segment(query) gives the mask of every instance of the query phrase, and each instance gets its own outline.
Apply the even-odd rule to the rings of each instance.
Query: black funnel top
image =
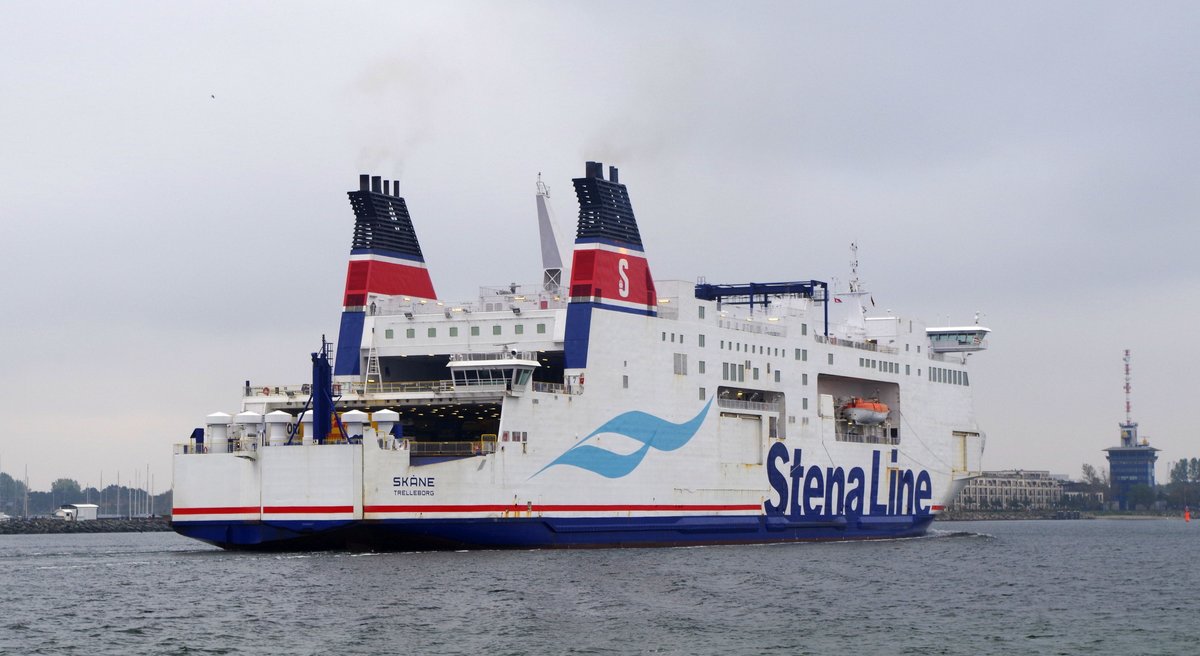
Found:
[[[423,261],[423,257],[405,201],[398,193],[398,182],[392,185],[396,195],[385,193],[380,188],[379,177],[372,178],[371,191],[367,186],[368,175],[360,176],[360,190],[347,192],[355,215],[355,224],[352,250],[367,249],[386,251],[414,257]]]
[[[600,238],[642,248],[642,242],[626,187],[616,182],[617,170],[610,167],[612,182],[603,178],[603,164],[596,162],[586,162],[586,177],[573,179],[580,208],[576,240]]]

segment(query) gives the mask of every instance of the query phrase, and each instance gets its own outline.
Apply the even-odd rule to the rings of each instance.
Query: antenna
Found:
[[[1124,380],[1126,424],[1132,424],[1131,411],[1131,362],[1130,349],[1124,350],[1124,365],[1125,373]]]
[[[860,288],[860,282],[858,276],[858,257],[857,252],[858,248],[856,242],[851,242],[850,247],[851,254],[850,269],[851,277],[849,283],[849,290],[852,292],[857,292]]]
[[[537,189],[536,202],[543,269],[542,290],[552,294],[558,294],[563,286],[564,281],[569,279],[564,268],[562,255],[557,234],[557,227],[548,200],[550,195],[548,188],[543,182],[539,171],[536,185]]]

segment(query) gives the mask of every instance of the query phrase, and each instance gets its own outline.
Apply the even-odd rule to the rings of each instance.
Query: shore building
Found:
[[[1002,471],[987,471],[969,481],[953,503],[953,508],[963,510],[983,510],[1016,508],[1031,509],[1047,509],[1056,506],[1063,497],[1063,480],[1045,471],[1006,470]]]

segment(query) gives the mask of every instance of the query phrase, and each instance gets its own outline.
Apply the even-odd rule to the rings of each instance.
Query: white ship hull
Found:
[[[973,418],[965,356],[930,356],[923,326],[893,317],[866,327],[866,333],[835,338],[821,299],[792,298],[752,315],[734,316],[686,282],[654,281],[655,308],[649,313],[602,296],[598,284],[585,303],[549,293],[511,294],[490,310],[485,299],[471,312],[371,296],[374,306],[361,317],[363,342],[353,354],[359,374],[338,376],[337,412],[366,411],[371,419],[314,440],[311,423],[281,439],[267,423],[231,423],[229,436],[214,444],[213,436],[178,447],[175,462],[173,525],[178,532],[225,547],[250,549],[363,548],[380,550],[674,545],[875,538],[920,535],[980,466],[983,438]],[[880,395],[903,421],[899,425],[855,426],[833,411],[833,397]],[[298,419],[308,400],[300,386],[248,388],[242,406],[259,413],[283,411]],[[449,364],[450,375],[435,385],[388,379],[423,362]],[[384,408],[399,412],[404,430],[390,430],[377,419]],[[489,356],[503,340],[508,355]]]

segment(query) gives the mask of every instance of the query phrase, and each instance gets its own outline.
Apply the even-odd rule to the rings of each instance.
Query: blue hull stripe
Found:
[[[384,551],[433,550],[476,548],[493,549],[516,548],[583,548],[645,546],[674,546],[893,538],[922,536],[934,519],[933,515],[885,517],[826,517],[794,521],[786,517],[740,516],[566,517],[463,519],[397,519],[341,521],[174,521],[171,526],[180,534],[229,549],[268,550],[321,549],[360,549]]]

